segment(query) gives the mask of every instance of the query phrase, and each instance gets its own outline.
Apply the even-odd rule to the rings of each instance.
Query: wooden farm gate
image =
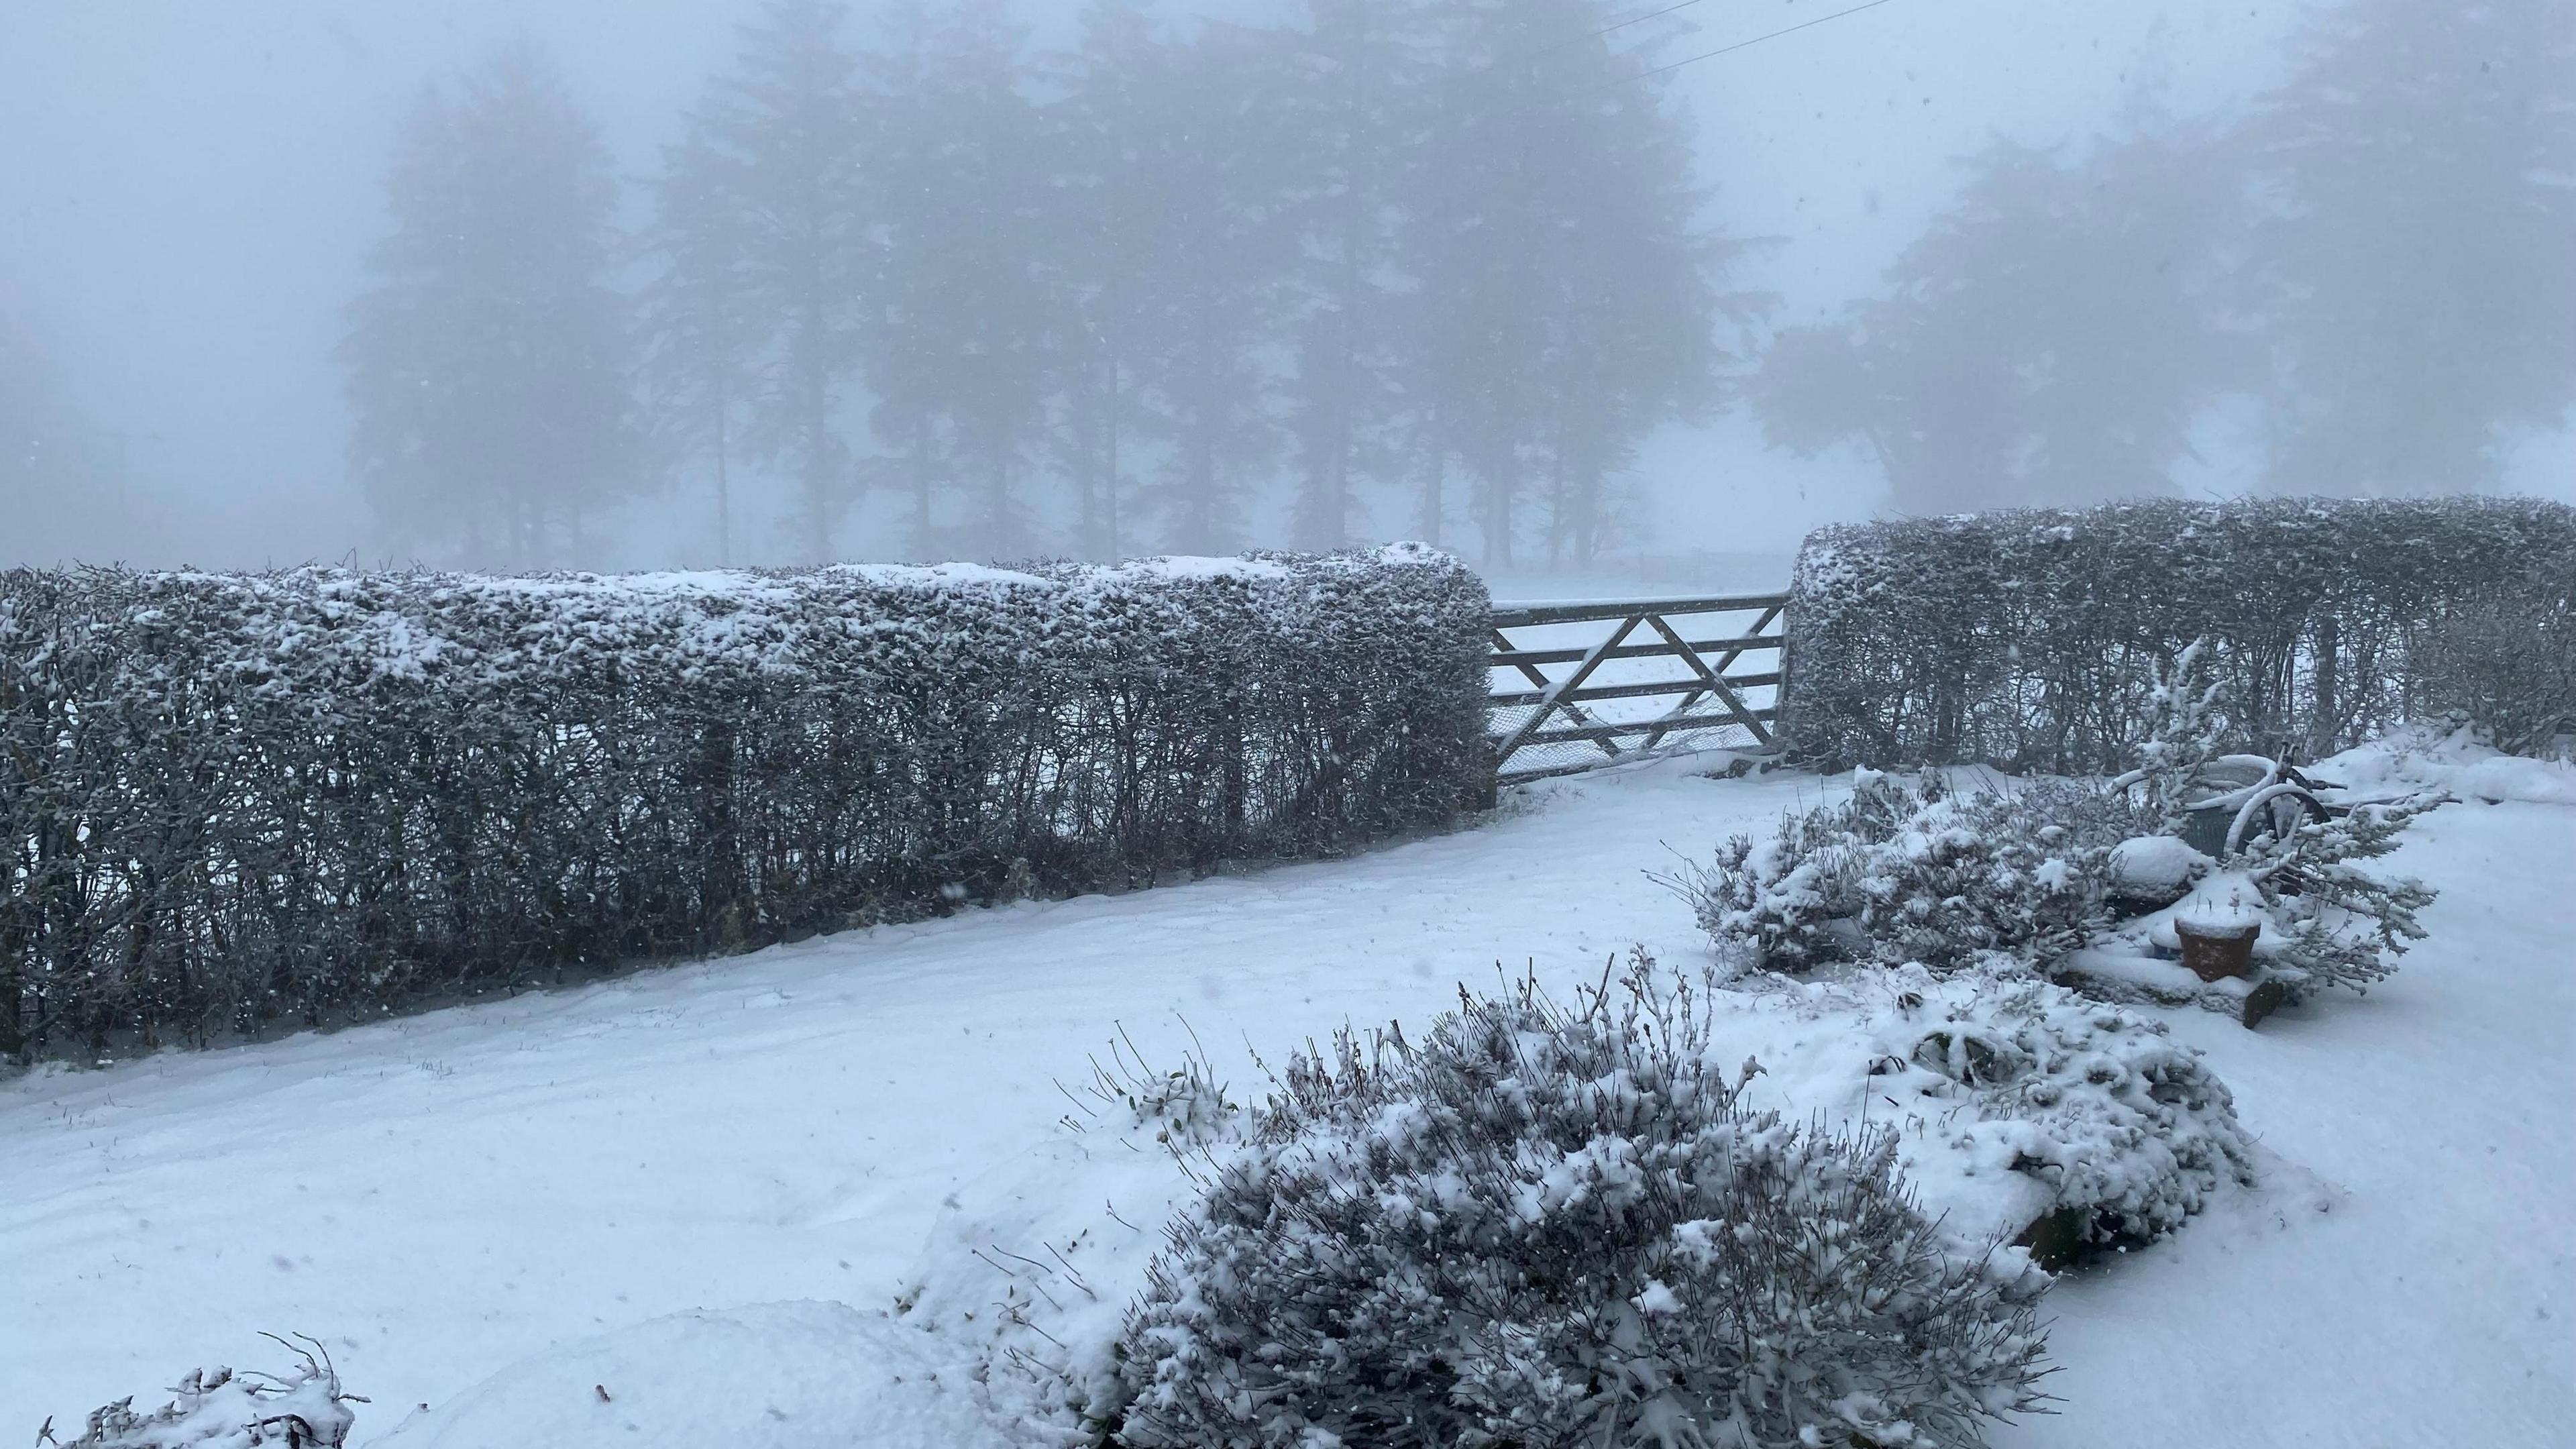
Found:
[[[1498,783],[1507,784],[1582,771],[1683,750],[1719,748],[1771,751],[1777,711],[1785,593],[1504,607],[1493,612],[1492,692],[1489,701]],[[1731,672],[1747,658],[1760,668]]]

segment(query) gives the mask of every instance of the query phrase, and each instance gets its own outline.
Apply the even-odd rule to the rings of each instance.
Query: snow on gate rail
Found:
[[[1499,783],[1507,784],[1577,772],[1683,750],[1722,748],[1773,749],[1781,679],[1782,621],[1789,595],[1787,593],[1559,603],[1497,608],[1492,617],[1490,720]],[[1748,656],[1769,656],[1767,671],[1729,673]]]

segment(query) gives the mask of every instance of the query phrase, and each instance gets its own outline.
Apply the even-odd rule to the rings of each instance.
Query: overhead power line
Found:
[[[1597,29],[1584,38],[1594,38],[1665,16],[1699,4],[1703,0],[1679,0],[1679,2],[1651,12],[1614,23]]]
[[[1769,32],[1641,72],[1635,79],[1641,79],[1677,70],[1683,67],[1737,51],[1887,4],[1893,0],[1866,0],[1866,2],[1794,25]]]

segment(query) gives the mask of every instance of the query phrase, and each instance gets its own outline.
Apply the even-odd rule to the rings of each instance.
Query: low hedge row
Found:
[[[2021,770],[2119,770],[2145,736],[2137,684],[2191,641],[2205,637],[2245,737],[2236,743],[2270,753],[2321,754],[2402,721],[2460,708],[2508,715],[2526,733],[2576,718],[2576,699],[2564,699],[2576,618],[2576,508],[2529,499],[2452,498],[2425,500],[2252,500],[2225,503],[2143,502],[2079,511],[2026,510],[1826,528],[1806,540],[1792,583],[1783,730],[1801,757],[1827,767],[1987,762]],[[2455,637],[2475,625],[2482,649],[2461,650]]]
[[[347,1018],[639,957],[727,950],[994,897],[1135,886],[1228,858],[1310,856],[1445,822],[1490,784],[1482,699],[1488,598],[1480,581],[1443,554],[1403,546],[1364,553],[1024,569],[844,567],[802,572],[512,579],[311,569],[258,575],[17,570],[0,580],[0,1055],[22,1060]]]

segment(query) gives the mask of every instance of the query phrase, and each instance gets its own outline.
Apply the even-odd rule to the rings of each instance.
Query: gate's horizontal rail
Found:
[[[1626,734],[1664,733],[1679,734],[1692,731],[1737,726],[1742,722],[1732,714],[1721,713],[1673,719],[1544,730],[1533,733],[1523,741],[1524,746],[1557,743],[1598,741]],[[1772,708],[1748,710],[1749,717],[1767,723],[1777,716]]]
[[[1496,608],[1492,621],[1499,629],[1541,624],[1623,619],[1641,615],[1684,616],[1703,613],[1758,611],[1786,606],[1786,593],[1648,600],[1599,601]]]
[[[1490,660],[1493,667],[1506,668],[1524,665],[1577,662],[1590,656],[1590,651],[1582,648],[1561,648],[1557,649],[1496,651]],[[1746,653],[1779,649],[1783,641],[1777,636],[1744,636],[1740,637],[1689,641],[1689,649],[1700,654],[1733,651]],[[1669,643],[1658,642],[1653,644],[1627,645],[1604,652],[1601,657],[1606,660],[1675,655]]]
[[[1591,687],[1555,694],[1555,698],[1566,703],[1580,703],[1602,700],[1707,693],[1708,683],[1694,676],[1650,683]],[[1490,694],[1488,701],[1491,707],[1500,708],[1535,705],[1551,697],[1546,689]],[[1777,672],[1722,676],[1725,683],[1733,688],[1759,687],[1777,684],[1782,676]],[[1641,734],[1650,728],[1649,722],[1639,722],[1634,726]]]

